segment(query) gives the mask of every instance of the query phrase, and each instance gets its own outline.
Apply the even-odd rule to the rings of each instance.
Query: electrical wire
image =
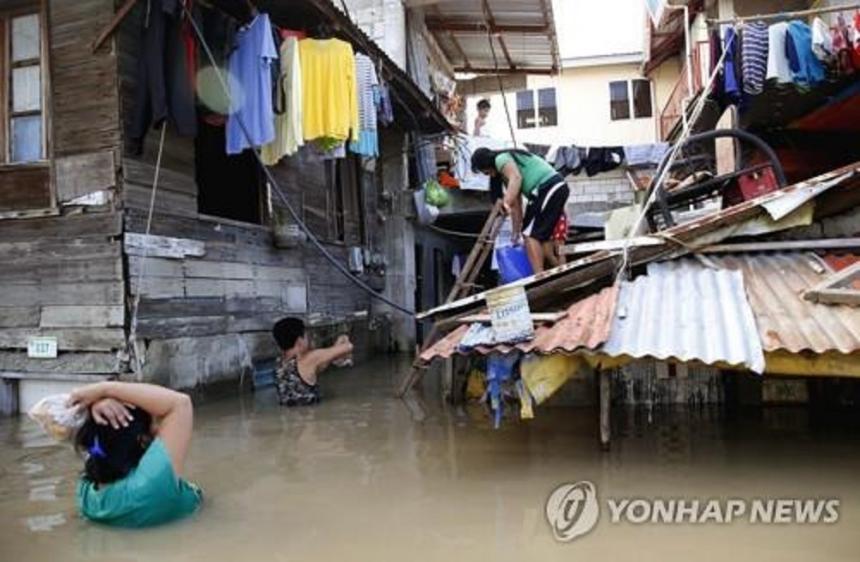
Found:
[[[135,370],[139,375],[142,371],[142,365],[141,360],[133,346],[136,339],[140,302],[143,291],[143,283],[149,250],[149,245],[144,245],[143,252],[140,259],[136,290],[132,306],[129,341],[131,354],[136,366]],[[153,183],[151,193],[145,230],[145,235],[150,236],[154,214],[154,210],[162,163],[162,159],[168,121],[164,119],[162,123],[158,151],[155,165]]]
[[[378,293],[364,281],[354,275],[329,252],[317,237],[302,220],[282,190],[279,184],[262,160],[258,149],[252,147],[251,151],[258,162],[265,176],[293,219],[311,242],[322,255],[328,261],[343,275],[356,286],[368,293],[370,297],[386,304],[396,310],[410,316],[415,316],[415,312]],[[214,70],[225,95],[229,99],[230,91],[219,67],[203,34],[183,0],[182,5],[183,11],[207,57]],[[246,140],[252,145],[250,134],[244,122],[238,114],[234,116]]]
[[[513,121],[510,112],[502,78],[499,72],[499,65],[498,60],[493,42],[493,38],[489,22],[486,22],[488,42],[494,63],[494,67],[499,89],[502,99],[508,125],[513,145],[516,149],[518,146],[514,130]]]
[[[472,233],[458,231],[446,229],[431,224],[426,227],[441,234],[449,235],[463,238],[476,239],[480,239],[480,235]]]

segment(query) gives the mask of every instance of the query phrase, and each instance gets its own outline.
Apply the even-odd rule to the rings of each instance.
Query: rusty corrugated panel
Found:
[[[810,302],[803,298],[804,292],[824,280],[830,273],[822,268],[816,258],[809,254],[797,252],[773,252],[775,253],[734,254],[711,258],[721,266],[743,272],[750,303],[754,313],[763,348],[768,352],[781,350],[796,353],[807,351],[822,353],[833,351],[851,353],[860,350],[860,308],[838,305],[827,305]]]
[[[707,268],[694,259],[681,259],[668,262],[648,264],[648,274],[622,284],[610,336],[601,351],[611,356],[650,357],[663,360],[672,358],[682,361],[699,361],[706,364],[724,364],[742,366],[759,373],[764,372],[765,362],[752,309],[747,301],[743,276],[740,272]]]
[[[850,254],[826,254],[822,257],[828,265],[830,267],[836,272],[840,271],[857,263],[860,262],[860,255]]]
[[[472,351],[485,355],[492,352],[507,353],[515,349],[525,352],[533,352],[546,354],[555,352],[568,353],[581,349],[595,349],[601,346],[609,336],[618,291],[616,287],[609,287],[596,294],[576,302],[568,308],[566,316],[551,326],[539,326],[534,339],[514,346],[502,344],[491,347],[478,347]],[[462,324],[420,355],[423,362],[429,362],[436,358],[447,358],[459,352],[459,344],[470,326]]]

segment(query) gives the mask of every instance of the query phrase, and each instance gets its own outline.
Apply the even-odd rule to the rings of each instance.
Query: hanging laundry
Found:
[[[775,79],[780,84],[790,83],[792,80],[792,75],[788,59],[786,55],[786,39],[788,23],[781,22],[770,26],[768,33],[769,39],[767,80]]]
[[[183,38],[184,14],[178,0],[147,0],[143,22],[142,41],[138,64],[134,108],[129,134],[132,143],[131,151],[139,155],[143,149],[143,140],[150,126],[158,128],[169,119],[181,136],[196,136],[197,128],[193,81],[188,66],[187,41]]]
[[[584,166],[587,176],[590,177],[602,172],[607,172],[618,168],[622,163],[624,159],[624,152],[622,147],[605,147],[589,148],[584,161]]]
[[[564,177],[568,175],[578,175],[581,171],[583,167],[586,154],[585,149],[577,146],[564,146],[557,149],[553,163],[553,168],[557,171]]]
[[[741,98],[741,79],[737,67],[737,53],[739,52],[738,45],[740,41],[739,36],[733,28],[727,28],[724,40],[724,48],[726,52],[723,71],[724,81],[724,92],[729,102],[736,104],[740,102]]]
[[[376,70],[372,61],[369,57],[363,54],[356,54],[355,59],[356,84],[358,100],[359,122],[359,140],[350,143],[350,150],[355,153],[367,157],[376,158],[379,154],[377,123],[377,106],[376,97],[378,93],[378,80]]]
[[[393,108],[390,93],[389,86],[383,81],[379,80],[378,95],[378,123],[387,126],[394,122]]]
[[[745,26],[743,34],[742,51],[742,65],[743,91],[750,95],[760,95],[763,91],[767,72],[768,52],[768,26],[762,22],[754,22]]]
[[[853,25],[849,27],[850,51],[852,62],[855,69],[860,69],[860,9],[855,14],[853,20]]]
[[[281,48],[281,57],[280,74],[275,91],[275,139],[270,143],[265,145],[261,151],[261,158],[266,165],[275,165],[281,158],[294,154],[304,143],[302,128],[302,96],[301,67],[299,53],[299,40],[292,36],[284,39]]]
[[[226,123],[226,116],[229,112],[229,93],[224,91],[221,79],[229,84],[230,79],[227,69],[230,54],[235,50],[236,33],[238,32],[238,23],[232,18],[215,9],[207,8],[202,11],[202,33],[215,62],[214,66],[209,62],[208,57],[203,57],[203,63],[196,77],[196,88],[198,100],[198,113],[204,121],[211,125],[223,127]]]
[[[833,41],[830,29],[821,18],[817,17],[813,20],[812,29],[812,51],[819,60],[826,63],[832,60],[834,55],[833,48]]]
[[[812,86],[823,81],[825,77],[825,72],[820,60],[812,52],[812,35],[810,26],[800,21],[791,21],[788,26],[788,32],[786,38],[786,55],[788,59],[793,81],[802,86]]]
[[[418,180],[422,185],[429,180],[435,180],[437,173],[437,167],[435,149],[435,145],[432,140],[422,135],[415,134],[413,137],[415,160]]]
[[[831,36],[834,54],[836,58],[837,66],[837,72],[841,74],[848,75],[852,74],[856,68],[851,54],[853,50],[852,47],[851,33],[847,22],[843,16],[839,15],[836,20],[835,24],[831,29]]]
[[[715,29],[710,32],[709,37],[710,65],[708,75],[713,76],[722,55],[722,43],[719,30]],[[723,89],[723,85],[722,72],[716,72],[711,91],[709,93],[716,96],[722,93]]]
[[[359,122],[354,53],[351,44],[338,39],[317,39],[307,38],[299,42],[300,61],[302,72],[302,114],[304,140],[310,140],[325,137],[341,140],[358,140]]]
[[[455,280],[459,277],[466,259],[464,255],[460,254],[455,254],[452,259],[451,273]]]
[[[231,95],[230,113],[228,117],[226,133],[226,154],[238,154],[248,148],[262,146],[272,141],[275,137],[272,95],[271,66],[278,57],[272,36],[270,20],[267,14],[260,12],[251,23],[239,30],[237,37],[237,49],[231,54],[229,63]]]
[[[490,355],[487,359],[487,391],[490,402],[490,406],[494,414],[494,428],[498,429],[500,425],[503,413],[505,391],[508,383],[513,382],[514,374],[514,369],[519,358],[517,353],[511,353],[507,355]]]
[[[623,150],[626,162],[628,166],[649,166],[656,167],[661,163],[666,153],[669,149],[669,144],[664,142],[657,143],[634,145],[625,146]]]

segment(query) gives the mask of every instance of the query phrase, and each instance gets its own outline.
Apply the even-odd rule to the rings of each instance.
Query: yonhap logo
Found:
[[[599,517],[599,506],[595,487],[593,483],[588,481],[580,481],[580,482],[564,484],[555,489],[549,497],[546,504],[546,514],[554,536],[558,541],[569,542],[589,532],[596,524]]]
[[[819,525],[832,525],[839,522],[841,502],[839,498],[751,498],[680,498],[606,497],[605,502],[608,512],[608,524],[615,525],[667,524],[672,525],[745,523],[752,525],[770,524]],[[600,515],[600,507],[597,496],[596,486],[589,481],[561,484],[551,493],[546,503],[546,515],[554,537],[561,542],[569,542],[590,532],[596,525]]]

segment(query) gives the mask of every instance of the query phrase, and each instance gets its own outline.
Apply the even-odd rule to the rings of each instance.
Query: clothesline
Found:
[[[763,21],[787,19],[792,19],[807,16],[855,10],[860,9],[860,3],[852,3],[843,5],[810,9],[790,12],[783,12],[750,16],[737,17],[722,19],[708,19],[707,22],[710,26],[716,26],[725,24],[740,23],[748,21]]]

